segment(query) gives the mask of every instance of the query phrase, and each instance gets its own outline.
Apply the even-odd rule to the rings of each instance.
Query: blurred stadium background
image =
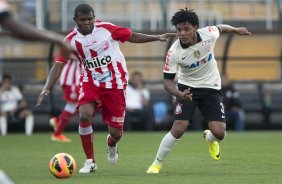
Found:
[[[237,26],[245,26],[252,32],[252,36],[246,37],[241,37],[234,35],[222,35],[218,41],[215,53],[220,71],[227,74],[240,92],[244,108],[246,112],[246,128],[250,130],[265,129],[282,129],[282,8],[282,0],[276,0],[97,0],[93,1],[71,0],[9,0],[10,4],[15,17],[25,22],[36,25],[39,29],[50,29],[64,34],[74,27],[73,16],[74,8],[81,3],[88,3],[94,6],[96,18],[123,26],[129,27],[136,31],[153,34],[174,31],[170,23],[170,19],[173,13],[179,9],[187,7],[196,11],[199,15],[201,27],[216,24],[225,23]],[[35,131],[49,130],[48,119],[64,106],[61,95],[60,86],[55,86],[50,98],[40,107],[35,110],[35,102],[42,88],[49,71],[56,48],[52,45],[33,42],[24,42],[8,37],[5,31],[0,31],[0,73],[11,73],[15,83],[20,85],[29,103],[35,114]],[[152,103],[162,100],[169,102],[169,96],[162,88],[162,68],[166,52],[173,40],[166,43],[159,43],[135,44],[125,43],[120,46],[126,58],[129,72],[137,70],[142,72],[152,94]],[[264,95],[267,91],[272,94],[271,113],[267,112],[264,105]],[[100,122],[99,117],[95,122]]]

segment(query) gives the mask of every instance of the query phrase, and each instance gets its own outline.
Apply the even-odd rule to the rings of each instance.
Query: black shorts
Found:
[[[181,99],[177,98],[176,100],[176,104],[174,112],[174,119],[177,120],[192,120],[193,115],[197,106],[207,121],[215,121],[226,122],[223,103],[223,98],[221,93],[220,90],[217,90],[209,88],[194,88],[190,87],[191,89],[191,93],[193,93],[192,100],[193,101],[184,101]],[[189,86],[181,85],[183,84],[178,84],[178,88],[180,91],[184,91],[184,90],[189,88]]]

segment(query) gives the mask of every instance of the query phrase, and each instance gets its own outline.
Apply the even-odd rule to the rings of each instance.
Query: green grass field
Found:
[[[282,183],[282,131],[260,132],[253,131],[241,133],[229,132],[225,141],[221,143],[221,149],[222,155],[220,161],[213,161],[208,154],[207,146],[202,137],[202,132],[187,132],[182,138],[168,157],[163,166],[161,173],[157,175],[151,175],[144,173],[153,160],[161,139],[166,132],[142,133],[126,133],[119,144],[119,162],[115,165],[108,164],[106,156],[106,143],[105,145],[106,132],[100,132],[95,134],[94,144],[95,146],[95,155],[98,166],[98,171],[93,174],[79,174],[78,171],[83,164],[85,160],[78,134],[74,133],[66,133],[72,139],[72,143],[64,143],[50,142],[50,133],[38,133],[31,137],[27,137],[22,134],[9,134],[5,137],[0,137],[0,169],[4,170],[17,184],[47,184],[60,183],[75,184],[84,183],[104,184],[119,183],[126,184],[145,183],[150,184],[159,183],[163,184],[167,183],[176,184],[178,183],[201,184],[207,183],[212,184],[240,184],[244,183],[253,184],[275,184]],[[51,175],[48,166],[49,161],[53,155],[60,152],[65,152],[70,154],[75,158],[77,165],[77,170],[74,176],[68,179],[57,179]]]

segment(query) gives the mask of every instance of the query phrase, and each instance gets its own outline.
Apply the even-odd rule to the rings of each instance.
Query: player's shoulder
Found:
[[[71,41],[78,33],[77,29],[75,27],[73,30],[69,32],[65,38],[65,41]]]
[[[181,46],[179,39],[178,39],[176,40],[175,40],[173,44],[171,46],[169,50],[171,54],[169,55],[178,55],[178,52],[183,50],[183,48]]]
[[[112,27],[116,26],[116,25],[110,22],[108,22],[100,20],[95,20],[95,26],[98,27]]]
[[[201,35],[201,37],[205,36],[209,37],[213,37],[215,38],[219,37],[220,31],[218,27],[216,26],[207,26],[205,27],[200,29],[199,28],[197,32]]]
[[[213,25],[211,26],[207,26],[200,29],[197,31],[205,32],[209,33],[218,32],[220,31],[218,27]]]
[[[171,46],[169,50],[174,51],[179,50],[177,49],[181,48],[180,45],[181,47],[179,39],[176,39]]]

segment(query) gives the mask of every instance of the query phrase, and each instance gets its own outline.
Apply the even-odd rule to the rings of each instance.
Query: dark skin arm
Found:
[[[49,95],[51,87],[54,86],[54,85],[59,78],[65,64],[63,63],[55,63],[50,71],[50,72],[44,87],[41,92],[38,98],[36,105],[37,106],[41,105],[41,104],[45,97]]]
[[[175,84],[172,79],[164,79],[164,87],[166,91],[167,91],[174,96],[175,96],[185,101],[191,101],[192,99],[192,93],[190,92],[190,88],[183,91],[183,92],[177,89],[176,85]]]
[[[235,27],[225,24],[221,24],[216,26],[220,28],[222,33],[235,33],[241,35],[251,35],[251,33],[246,29],[248,28],[242,27]]]
[[[174,33],[167,33],[160,35],[149,35],[140,33],[132,32],[132,34],[129,40],[128,41],[132,43],[143,43],[157,41],[166,41],[171,37],[173,37],[177,35]]]
[[[64,40],[64,36],[58,34],[51,31],[45,30],[40,30],[36,29],[33,25],[24,24],[16,20],[11,16],[8,17],[1,21],[1,26],[11,32],[13,36],[21,39],[33,41],[40,41],[53,42],[59,46],[62,50],[62,53],[64,57],[68,58],[71,52],[71,48],[69,44],[63,41]]]

